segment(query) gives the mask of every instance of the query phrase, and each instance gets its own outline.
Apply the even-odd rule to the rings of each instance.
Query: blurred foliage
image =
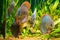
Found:
[[[27,0],[28,1],[30,2],[31,6],[31,8],[29,12],[29,16],[31,16],[35,8],[37,8],[37,12],[36,16],[35,27],[34,28],[36,31],[36,33],[34,34],[30,32],[29,28],[24,29],[26,28],[24,28],[22,32],[23,37],[24,36],[29,36],[27,35],[32,36],[40,36],[42,34],[38,32],[37,31],[38,29],[39,31],[39,26],[40,24],[38,23],[42,22],[39,20],[41,20],[41,16],[44,14],[49,14],[52,18],[54,20],[54,24],[56,20],[57,21],[60,17],[60,0]],[[17,10],[21,5],[24,1],[27,1],[25,0],[13,0],[15,1],[15,5],[13,10],[10,15],[7,19],[6,24],[6,36],[11,36],[12,35],[11,32],[10,27],[11,25],[14,21],[14,16],[17,11]],[[60,23],[58,23],[58,25],[57,23],[49,36],[50,37],[56,37],[60,36]],[[3,4],[4,7],[2,8],[6,10],[9,6],[11,2],[11,0],[6,0],[6,4],[7,5]],[[6,11],[3,10],[2,20],[4,20],[4,16],[7,15],[3,13]]]

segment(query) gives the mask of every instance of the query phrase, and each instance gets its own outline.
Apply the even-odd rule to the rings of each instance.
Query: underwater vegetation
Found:
[[[60,0],[5,0],[7,1],[3,1],[3,12],[1,18],[0,31],[0,36],[2,37],[3,35],[3,38],[10,37],[12,36],[16,38],[19,38],[20,35],[25,36],[41,36],[48,39],[48,38],[57,37],[55,38],[60,37]]]

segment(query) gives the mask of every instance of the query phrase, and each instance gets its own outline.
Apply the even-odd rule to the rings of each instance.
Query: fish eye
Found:
[[[52,24],[49,25],[52,27]]]

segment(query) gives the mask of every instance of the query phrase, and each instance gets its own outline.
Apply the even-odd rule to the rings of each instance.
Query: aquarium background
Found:
[[[6,19],[5,30],[5,37],[11,37],[12,36],[11,29],[10,28],[15,19],[14,18],[16,13],[18,9],[24,1],[26,1],[30,2],[31,6],[29,13],[29,16],[31,16],[35,9],[36,8],[37,9],[36,13],[37,11],[36,15],[36,19],[34,29],[33,30],[37,33],[32,33],[29,31],[29,27],[25,29],[25,27],[23,30],[21,34],[23,36],[37,36],[37,37],[42,35],[40,29],[39,28],[40,23],[41,21],[41,17],[43,14],[47,14],[50,15],[54,22],[54,28],[50,34],[51,35],[43,35],[45,38],[58,37],[60,37],[60,0],[14,0],[15,4],[13,9],[9,16],[6,18],[7,15],[6,16],[7,12],[7,9],[10,5],[11,4],[11,0],[4,0],[3,2],[2,11],[3,9],[1,16],[1,23],[0,24],[2,24],[5,19]],[[0,25],[0,27],[4,27],[1,25]],[[1,34],[0,35],[2,38]],[[28,24],[27,23],[27,25],[28,25]]]

